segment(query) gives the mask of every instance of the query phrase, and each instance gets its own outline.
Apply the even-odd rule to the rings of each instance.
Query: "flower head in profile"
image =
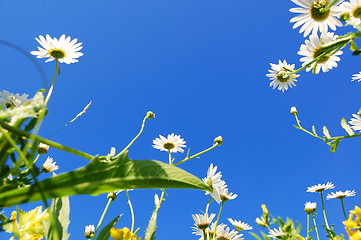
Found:
[[[50,224],[49,214],[48,214],[47,210],[42,211],[42,207],[40,206],[30,211],[26,212],[19,210],[17,211],[19,212],[13,211],[10,218],[11,222],[4,225],[4,230],[9,233],[13,233],[14,237],[18,237],[20,239],[41,239],[45,236]],[[17,219],[18,216],[18,221]]]
[[[239,240],[244,239],[242,238],[243,234],[238,234],[238,232],[234,230],[230,230],[230,229],[231,228],[227,227],[218,232],[217,235],[216,239],[224,240],[222,239],[229,240]]]
[[[233,226],[237,231],[250,230],[254,229],[248,224],[244,222],[231,219],[232,218],[228,218],[228,220]]]
[[[85,227],[85,231],[84,234],[85,238],[88,238],[89,239],[94,237],[95,231],[95,226],[93,225],[89,225]]]
[[[310,35],[309,39],[305,40],[305,44],[302,44],[298,53],[299,55],[303,56],[299,61],[303,62],[302,66],[305,66],[318,57],[317,61],[313,62],[310,66],[306,68],[306,71],[311,71],[309,70],[314,69],[314,74],[318,74],[322,68],[322,72],[327,72],[333,68],[338,66],[337,61],[341,61],[338,55],[340,55],[344,52],[338,51],[332,55],[326,54],[319,58],[319,56],[329,50],[325,46],[334,41],[338,36],[330,32],[326,33],[322,33],[320,37],[316,35]]]
[[[267,70],[270,72],[265,76],[269,77],[272,82],[270,83],[270,87],[273,87],[273,89],[277,88],[277,89],[282,91],[283,92],[288,89],[288,87],[296,86],[295,82],[297,82],[296,78],[300,76],[294,73],[293,73],[295,66],[295,64],[291,64],[293,65],[287,63],[285,59],[283,62],[279,60],[278,64],[274,64],[270,63],[271,67],[271,70]]]
[[[350,127],[352,128],[352,129],[356,131],[356,130],[360,130],[361,132],[361,118],[359,114],[353,114],[351,115],[355,118],[351,118],[351,120],[349,122],[350,125],[354,125]]]
[[[55,164],[57,163],[53,161],[53,158],[49,157],[48,156],[45,162],[42,166],[43,171],[46,173],[52,172],[57,170],[60,168]]]
[[[304,211],[307,213],[312,213],[316,211],[316,209],[317,203],[315,202],[306,202],[304,207]]]
[[[343,191],[332,192],[327,195],[327,199],[329,200],[330,199],[339,198],[337,199],[342,199],[346,197],[355,196],[356,194],[356,192],[354,190],[350,191],[351,190],[347,190],[343,192]]]
[[[339,10],[341,15],[347,15],[347,20],[345,21],[349,24],[353,26],[357,26],[361,24],[361,0],[351,0],[348,2],[349,1],[344,2],[340,5]]]
[[[292,18],[290,21],[291,23],[296,22],[293,26],[294,29],[302,25],[299,31],[300,33],[304,32],[304,37],[308,36],[312,30],[312,34],[317,34],[318,31],[322,33],[326,33],[329,26],[332,30],[336,30],[336,27],[342,26],[342,24],[337,18],[340,10],[337,5],[344,0],[337,0],[333,6],[327,9],[328,6],[331,0],[291,0],[296,4],[300,6],[300,7],[290,9],[290,12],[301,14]]]
[[[37,42],[42,46],[38,47],[38,51],[31,51],[30,53],[38,58],[49,58],[44,62],[54,61],[52,60],[57,59],[60,63],[64,63],[68,64],[78,62],[77,58],[84,55],[79,51],[83,48],[82,43],[78,43],[76,38],[72,40],[69,36],[67,37],[63,34],[59,39],[55,38],[52,38],[47,34],[45,38],[41,35],[37,38],[35,38]]]
[[[281,228],[280,226],[277,230],[277,228],[272,229],[269,231],[269,235],[266,236],[268,236],[276,239],[278,237],[284,236],[286,235]]]
[[[160,150],[161,151],[168,151],[172,153],[181,152],[183,153],[185,151],[181,148],[184,147],[186,147],[184,139],[181,138],[180,135],[175,135],[173,132],[172,134],[168,134],[167,138],[161,135],[159,135],[159,138],[154,139],[153,142],[153,147]]]
[[[325,183],[327,184],[320,184],[312,186],[307,188],[307,192],[323,192],[325,190],[332,189],[336,186],[330,182]]]
[[[208,215],[208,213],[204,213],[206,214],[196,214],[192,215],[192,217],[195,222],[195,224],[199,229],[204,230],[210,225],[215,216],[215,214],[211,213],[213,214]]]
[[[361,80],[361,71],[357,74],[353,74],[352,77],[351,81],[356,81],[360,82]]]
[[[224,183],[216,187],[219,189],[217,190],[220,196],[221,201],[224,202],[234,199],[239,195],[229,192],[229,191],[227,187],[227,186],[223,180],[222,182]]]
[[[14,94],[5,90],[1,92],[0,93],[0,106],[5,106],[6,108],[17,107],[18,107],[28,102],[29,101],[28,96],[29,96],[28,94],[24,94],[20,95],[19,93]]]

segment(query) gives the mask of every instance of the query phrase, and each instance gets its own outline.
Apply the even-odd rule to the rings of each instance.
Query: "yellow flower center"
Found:
[[[50,49],[48,52],[48,54],[52,57],[56,59],[61,59],[65,57],[66,56],[66,52],[64,50],[60,49]]]
[[[290,80],[290,76],[286,71],[282,70],[278,72],[276,76],[278,81],[281,82],[288,82],[286,81]]]
[[[356,6],[358,7],[355,7],[352,13],[353,17],[357,18],[361,18],[361,6]]]
[[[165,149],[170,150],[174,148],[175,146],[173,143],[169,142],[165,143],[164,142],[163,146]]]
[[[313,2],[310,8],[310,14],[313,20],[314,19],[316,21],[323,21],[327,19],[329,17],[330,13],[330,9],[326,10],[328,11],[323,11],[324,8],[328,6],[329,2],[325,0],[318,0],[314,2]]]
[[[314,59],[324,53],[326,50],[319,47],[318,47],[314,49],[313,53],[313,57]],[[324,63],[328,61],[329,60],[329,56],[324,56],[320,58],[319,58],[317,62],[318,63]],[[322,189],[321,191],[322,191],[326,189]]]

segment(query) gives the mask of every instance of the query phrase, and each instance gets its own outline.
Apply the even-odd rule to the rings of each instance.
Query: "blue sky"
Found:
[[[35,37],[47,34],[56,37],[66,34],[83,42],[83,55],[76,64],[61,64],[61,74],[57,81],[54,93],[49,105],[49,113],[39,135],[47,137],[74,117],[91,100],[93,104],[86,114],[54,137],[54,141],[93,154],[106,155],[113,146],[120,150],[136,135],[146,111],[152,110],[157,118],[148,121],[143,136],[130,148],[129,157],[133,159],[155,159],[167,162],[167,154],[152,148],[152,140],[160,135],[181,134],[193,154],[210,146],[219,134],[224,137],[224,145],[180,166],[200,178],[205,176],[210,163],[217,165],[231,191],[239,195],[237,199],[227,202],[221,221],[225,223],[229,217],[255,225],[254,219],[261,214],[260,204],[267,204],[272,215],[292,218],[306,224],[302,205],[307,201],[317,201],[319,195],[305,192],[308,186],[331,181],[337,186],[334,190],[359,190],[360,138],[342,140],[336,153],[331,154],[326,144],[294,128],[295,121],[289,112],[291,106],[296,106],[303,125],[309,129],[314,124],[320,134],[325,124],[333,135],[344,135],[339,123],[342,117],[349,119],[359,108],[361,83],[351,82],[351,75],[360,72],[359,59],[345,49],[338,67],[325,74],[301,73],[297,86],[283,93],[269,87],[270,80],[266,76],[270,62],[275,63],[280,59],[301,66],[297,52],[304,39],[289,21],[295,15],[287,10],[296,5],[289,1],[198,1],[194,0],[164,1],[149,0],[125,1],[0,1],[0,24],[1,40],[13,43],[29,52],[38,46]],[[198,239],[190,233],[193,222],[191,215],[204,210],[207,199],[203,192],[192,190],[167,190],[168,196],[160,211],[157,239]],[[3,90],[14,92],[33,94],[44,85],[40,74],[29,58],[9,47],[0,44],[0,74]],[[97,197],[85,196],[71,197],[71,239],[82,239],[85,224],[96,224],[106,202],[105,194]],[[138,190],[131,193],[137,217],[136,224],[142,236],[153,207],[153,194],[159,190]],[[60,166],[59,174],[88,164],[86,160],[52,149],[49,153]],[[129,211],[123,194],[113,204],[107,217],[108,221],[119,214],[124,214],[117,227],[130,227]],[[342,232],[342,212],[338,200],[328,200],[326,204],[331,222]],[[50,82],[54,67],[54,63],[45,63],[43,59],[37,59]],[[351,210],[360,200],[360,196],[346,199],[346,207]],[[27,211],[38,204],[21,206]],[[341,34],[353,29],[345,28],[335,32]],[[178,153],[175,157],[182,160],[183,155]],[[210,210],[218,211],[216,204]],[[246,233],[246,239],[253,238]]]

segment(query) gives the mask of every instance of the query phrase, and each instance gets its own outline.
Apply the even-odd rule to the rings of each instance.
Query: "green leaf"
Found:
[[[162,202],[162,201],[166,200],[162,197],[161,196],[161,200],[157,194],[155,194],[154,199],[155,204],[155,208],[152,214],[147,227],[144,240],[154,240],[157,226],[157,220],[158,212]]]
[[[55,230],[57,232],[60,240],[68,240],[70,236],[68,232],[68,227],[70,222],[69,218],[70,210],[69,198],[67,197],[63,197],[61,198],[57,198],[52,201],[51,210],[52,211],[55,222],[54,221],[55,226],[54,227],[53,225],[48,234],[48,239],[52,239],[54,238],[49,236],[53,236]]]
[[[123,215],[120,215],[115,218],[103,228],[99,234],[96,238],[96,240],[108,240],[110,236],[110,229],[115,226],[115,224],[118,222],[119,218]]]
[[[346,118],[342,118],[341,121],[341,125],[347,133],[350,137],[351,136],[355,134],[353,130],[352,130],[350,126],[347,122]]]
[[[336,150],[340,141],[342,140],[338,138],[336,139],[335,139],[331,146],[331,150],[330,148],[331,153],[334,153]]]
[[[261,238],[256,234],[252,232],[249,232],[250,236],[251,235],[258,240],[261,240]]]
[[[210,188],[201,180],[195,176],[177,167],[154,160],[129,160],[125,154],[110,162],[105,162],[97,158],[91,161],[87,166],[40,181],[39,184],[17,189],[14,189],[0,193],[0,207],[8,207],[28,202],[37,201],[42,199],[39,187],[46,199],[83,194],[97,195],[122,189],[161,188],[186,188],[210,191]]]

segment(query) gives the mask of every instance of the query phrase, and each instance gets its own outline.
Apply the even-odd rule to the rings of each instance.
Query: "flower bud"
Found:
[[[218,145],[222,145],[223,144],[223,140],[222,136],[219,136],[214,139],[214,144]]]
[[[41,142],[38,146],[38,150],[37,150],[39,154],[45,154],[47,153],[49,149],[49,145],[42,143]]]
[[[306,202],[305,204],[304,211],[309,214],[310,213],[312,213],[316,211],[316,204],[318,203],[314,202]]]
[[[154,118],[155,116],[155,115],[152,111],[148,111],[146,115],[147,118],[150,119]]]
[[[85,230],[84,234],[85,238],[89,239],[94,237],[95,235],[95,229],[94,225],[89,225],[85,227]]]
[[[292,108],[291,106],[290,113],[294,116],[298,115],[298,112],[295,106],[293,106]]]
[[[340,16],[340,20],[343,21],[348,21],[350,18],[350,13],[346,12],[344,14],[343,12]]]
[[[115,192],[110,192],[112,193],[108,193],[107,198],[107,199],[111,199],[112,201],[116,200],[117,196]]]

